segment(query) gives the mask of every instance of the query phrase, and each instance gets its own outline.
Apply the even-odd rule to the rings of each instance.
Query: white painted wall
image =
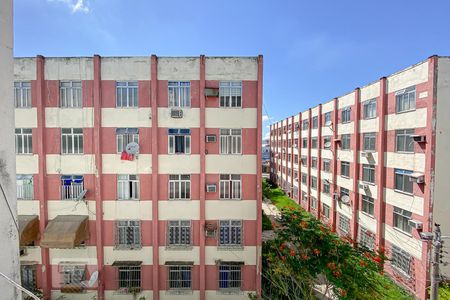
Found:
[[[46,80],[93,80],[93,59],[88,57],[48,57],[45,59],[44,74]]]
[[[256,81],[258,73],[258,63],[256,57],[205,57],[205,72],[206,80],[252,80]]]
[[[119,220],[133,220],[137,219],[142,220],[152,220],[152,201],[122,200],[103,200],[103,219],[112,221]]]
[[[158,57],[158,80],[181,81],[200,80],[200,61],[199,57]]]
[[[205,110],[205,123],[207,128],[257,128],[257,108],[207,108]],[[245,99],[242,100],[245,101]]]
[[[389,93],[415,85],[421,83],[428,81],[428,61],[426,61],[421,63],[401,71],[388,77],[387,78],[387,92]]]
[[[183,118],[171,118],[171,108],[159,107],[158,110],[158,127],[183,128],[196,128],[200,127],[200,108],[183,108]]]
[[[200,155],[196,154],[191,155],[158,155],[159,170],[158,168],[159,174],[200,174]]]
[[[101,76],[102,80],[122,80],[126,81],[135,80],[151,80],[151,72],[150,59],[149,55],[144,57],[102,57],[101,62]]]
[[[151,127],[151,108],[102,108],[102,127]]]
[[[36,58],[32,57],[26,57],[22,58],[14,58],[14,80],[17,81],[27,81],[36,80]]]
[[[38,174],[38,157],[37,153],[32,155],[18,155],[15,157],[16,165],[16,173],[19,174]]]
[[[30,108],[22,109],[15,109],[15,127],[18,128],[37,128],[37,109],[34,107]]]
[[[136,157],[133,161],[120,160],[120,154],[102,154],[103,166],[103,170],[102,170],[104,174],[151,174],[152,166],[151,159],[151,154],[139,154],[137,159]]]
[[[167,248],[163,246],[158,247],[159,251],[159,264],[164,266],[166,262],[173,261],[190,261],[194,262],[194,265],[200,265],[199,254],[200,246],[194,246],[190,248],[186,249],[181,248],[173,249]]]
[[[95,174],[95,155],[91,154],[77,155],[70,155],[50,154],[46,154],[46,162],[47,174],[80,174],[78,175],[87,174]]]
[[[386,152],[386,161],[385,163],[386,167],[404,169],[419,172],[425,172],[425,165],[426,159],[424,153],[414,153],[414,154],[391,152]]]
[[[422,242],[416,239],[411,236],[400,231],[384,223],[385,229],[385,239],[391,243],[399,247],[413,256],[422,261]]]
[[[87,247],[82,247],[70,249],[60,249],[50,248],[49,253],[50,265],[57,265],[63,262],[78,262],[81,264],[97,265],[97,261],[96,246],[85,246]]]
[[[354,91],[350,93],[345,95],[338,98],[338,109],[341,109],[351,105],[355,104],[355,93]]]
[[[92,128],[94,122],[93,109],[92,107],[76,108],[67,108],[45,107],[45,126],[48,128]]]
[[[187,219],[194,220],[199,220],[200,218],[199,212],[200,208],[200,200],[159,200],[158,203],[159,210],[158,213],[159,220]]]
[[[386,130],[406,129],[411,128],[419,128],[426,127],[427,121],[427,108],[420,108],[413,111],[404,113],[396,114],[390,114],[385,117],[386,123]]]
[[[245,200],[241,201],[237,200],[209,200],[204,202],[206,203],[205,211],[206,219],[214,220],[225,219],[237,219],[252,220],[256,220],[257,208],[257,202],[252,200]]]
[[[378,81],[375,82],[361,88],[360,91],[360,102],[364,102],[364,101],[378,97],[379,97],[380,93],[380,82]]]
[[[232,174],[257,174],[257,162],[256,155],[215,155],[211,154],[206,156],[205,160],[206,168],[206,173],[219,174],[229,173]]]
[[[216,246],[205,246],[205,265],[216,265],[216,260],[229,261],[243,261],[245,265],[256,265],[256,246],[245,246],[239,249],[231,250],[228,247],[226,251],[221,250]]]
[[[152,253],[153,247],[151,246],[144,246],[140,249],[126,250],[118,250],[114,249],[114,246],[104,246],[104,265],[112,265],[116,261],[142,261],[142,265],[152,265],[152,257],[153,257]]]
[[[424,209],[424,199],[421,197],[405,194],[400,192],[396,192],[394,189],[385,188],[385,202],[391,205],[396,206],[419,215],[423,216],[424,214],[423,207]]]
[[[49,220],[53,219],[59,215],[77,215],[88,216],[90,220],[96,220],[95,211],[95,201],[85,201],[88,203],[71,200],[66,200],[54,199],[48,201],[48,218]]]

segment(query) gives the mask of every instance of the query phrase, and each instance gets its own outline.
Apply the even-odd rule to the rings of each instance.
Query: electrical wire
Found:
[[[35,295],[23,287],[19,284],[14,281],[4,274],[5,273],[0,272],[0,276],[4,277],[9,283],[32,298],[36,300],[40,300],[40,298],[39,298]]]
[[[2,194],[4,198],[4,200],[7,206],[12,219],[18,232],[19,232],[19,227],[14,214],[11,207],[6,195],[6,194],[0,181],[0,187]]]

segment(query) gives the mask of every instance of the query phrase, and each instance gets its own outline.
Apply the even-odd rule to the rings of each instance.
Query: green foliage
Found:
[[[450,284],[448,283],[444,283],[442,284],[441,284],[438,291],[439,299],[445,300],[449,300],[450,298]]]
[[[283,209],[299,207],[299,205],[290,198],[279,188],[271,188],[267,193],[267,198],[271,199],[272,202],[278,209],[283,210]]]
[[[263,212],[262,215],[262,230],[271,230],[273,229],[271,221],[269,217]]]

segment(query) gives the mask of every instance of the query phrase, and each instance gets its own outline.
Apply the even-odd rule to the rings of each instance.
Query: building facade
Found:
[[[248,299],[248,293],[260,294],[261,216],[261,189],[262,57],[122,57],[94,57],[59,58],[15,58],[14,75],[18,212],[21,231],[20,239],[22,284],[34,290],[41,290],[46,298],[53,299],[63,295],[70,299],[164,299]]]
[[[386,265],[386,272],[421,299],[426,299],[429,283],[430,257],[431,243],[420,239],[420,232],[432,232],[434,222],[440,223],[444,235],[450,235],[450,202],[447,198],[450,188],[446,181],[450,174],[450,162],[447,154],[450,144],[450,125],[448,115],[450,111],[450,57],[432,56],[427,60],[329,101],[271,125],[271,178],[305,209],[327,224],[340,235],[347,236],[372,249],[384,249],[391,260]],[[448,267],[443,270],[442,275],[450,274]]]

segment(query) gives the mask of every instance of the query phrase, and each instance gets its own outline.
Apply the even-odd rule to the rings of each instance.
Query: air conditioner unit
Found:
[[[205,88],[204,91],[204,96],[211,97],[219,97],[219,88]]]
[[[216,141],[216,135],[206,135],[206,142],[209,143],[215,143]]]
[[[204,230],[205,228],[205,236],[208,237],[214,238],[216,236],[217,230],[218,227],[217,222],[206,222],[205,225]]]
[[[426,136],[424,135],[411,135],[411,136],[415,142],[422,143],[426,142]]]
[[[183,116],[183,110],[179,108],[172,108],[171,111],[171,118],[182,118]]]
[[[340,143],[341,141],[341,139],[339,138],[335,138],[333,141],[337,143]]]
[[[370,188],[368,184],[360,184],[360,188],[364,189],[365,191],[370,189]]]
[[[419,184],[424,183],[424,174],[420,173],[412,173],[410,174],[409,175],[409,180],[413,182],[415,182]]]
[[[216,192],[216,184],[207,184],[206,187],[206,192],[212,193]]]
[[[412,219],[408,220],[408,222],[409,225],[417,230],[419,230],[423,229],[423,223],[420,221]]]
[[[370,152],[362,152],[361,155],[363,157],[369,158],[372,157],[372,153]]]

